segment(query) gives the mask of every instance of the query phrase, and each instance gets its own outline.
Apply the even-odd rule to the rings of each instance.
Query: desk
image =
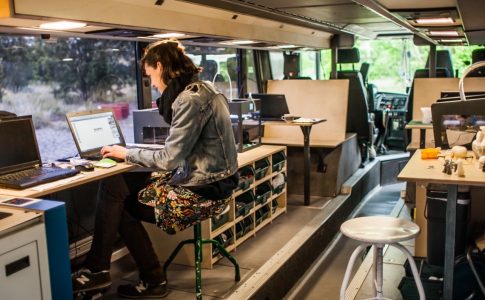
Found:
[[[406,123],[405,129],[419,129],[420,131],[420,137],[419,148],[422,149],[426,148],[426,130],[433,129],[433,125],[431,124],[423,123],[419,121],[412,120],[407,125]]]
[[[453,291],[454,260],[455,252],[456,211],[458,186],[462,185],[485,186],[485,173],[478,168],[478,161],[474,158],[472,162],[467,161],[464,163],[465,177],[458,177],[456,174],[448,175],[442,172],[443,167],[441,162],[437,160],[421,160],[421,150],[418,149],[398,176],[399,180],[414,182],[417,184],[426,185],[430,183],[443,184],[448,186],[448,191],[446,211],[445,243],[444,282],[443,290],[444,300],[452,299]],[[416,207],[418,210],[418,197]]]
[[[306,122],[299,122],[267,121],[263,123],[266,125],[275,125],[296,126],[300,126],[303,134],[304,140],[304,205],[310,205],[310,134],[312,126],[326,121],[326,119],[308,119],[312,121]]]
[[[79,186],[86,183],[102,179],[114,175],[132,170],[138,167],[138,166],[125,163],[119,163],[115,166],[110,168],[97,168],[91,172],[85,172],[72,177],[67,178],[44,184],[21,190],[8,189],[4,188],[0,188],[0,195],[19,197],[23,197],[36,198],[73,187]]]

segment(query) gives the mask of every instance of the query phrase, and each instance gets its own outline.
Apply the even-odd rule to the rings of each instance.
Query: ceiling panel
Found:
[[[285,11],[304,16],[310,18],[332,23],[352,23],[357,24],[375,22],[381,22],[385,20],[383,18],[367,9],[355,4],[346,4],[348,5],[329,6],[306,8],[300,8],[282,9]]]
[[[321,6],[334,5],[354,3],[350,0],[297,0],[299,1],[291,0],[253,0],[249,2],[268,7],[279,8],[299,7],[312,6]]]
[[[391,10],[394,9],[425,9],[429,8],[450,7],[456,7],[456,0],[377,0],[377,2],[381,3],[384,7]],[[473,0],[476,1],[482,1],[480,0]]]

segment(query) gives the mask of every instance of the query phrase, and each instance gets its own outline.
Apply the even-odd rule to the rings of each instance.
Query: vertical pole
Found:
[[[310,134],[312,125],[309,126],[300,126],[301,129],[303,133],[304,139],[304,205],[308,206],[309,204],[310,206],[310,161],[311,163],[310,154]]]
[[[201,284],[201,271],[202,251],[201,230],[201,225],[202,224],[198,223],[194,225],[194,240],[195,260],[196,282],[196,299],[202,299]]]
[[[455,249],[456,216],[456,210],[457,198],[458,186],[452,184],[448,186],[448,192],[446,210],[446,223],[445,246],[444,269],[444,274],[443,297],[444,300],[451,300],[453,297],[453,285]]]

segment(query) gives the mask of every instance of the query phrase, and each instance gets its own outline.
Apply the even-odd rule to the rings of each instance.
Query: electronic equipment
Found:
[[[290,114],[288,107],[286,99],[284,94],[251,94],[252,98],[260,100],[260,117],[262,121],[281,121],[281,117],[286,114]]]
[[[159,113],[158,108],[149,109],[137,110],[133,111],[134,135],[134,142],[141,144],[165,144],[165,141],[169,134],[170,129],[170,125],[164,121],[163,117]]]
[[[112,110],[108,109],[101,109],[97,110],[92,110],[77,112],[71,112],[66,114],[67,121],[77,148],[81,158],[96,160],[102,159],[100,152],[101,148],[108,145],[115,145],[126,146],[123,135]]]
[[[75,175],[80,171],[68,169],[64,169],[57,167],[50,167],[42,166],[42,164],[31,116],[24,116],[20,117],[13,117],[0,120],[0,142],[0,154],[0,186],[16,189],[21,189]]]
[[[408,96],[404,94],[392,93],[388,93],[386,92],[384,93],[381,92],[376,94],[376,109],[382,111],[403,112],[407,112],[407,108]]]
[[[464,101],[458,100],[454,101],[436,102],[431,105],[433,124],[433,129],[435,144],[436,147],[441,147],[445,149],[458,145],[466,146],[469,149],[471,149],[471,144],[480,126],[485,126],[485,98],[479,99],[471,99]]]

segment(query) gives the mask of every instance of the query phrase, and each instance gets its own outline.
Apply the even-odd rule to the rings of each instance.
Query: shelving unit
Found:
[[[202,222],[202,239],[215,239],[220,241],[229,252],[235,249],[287,210],[286,175],[286,146],[277,146],[263,145],[248,151],[238,154],[239,172],[245,174],[240,181],[240,188],[234,192],[230,202],[228,211],[214,218]],[[181,240],[193,238],[193,232],[190,228],[174,235],[163,234],[160,238],[160,228],[148,228],[150,235],[156,234],[154,230],[158,231],[158,238],[152,241],[160,259],[164,261]],[[203,257],[202,264],[203,268],[211,268],[222,256],[209,244],[205,244],[203,250]],[[185,245],[174,260],[176,264],[194,265],[194,251],[192,245]],[[245,201],[244,208],[237,204],[237,200]],[[258,204],[254,201],[259,192]],[[265,210],[266,214],[259,214],[261,209]],[[237,216],[238,208],[241,209],[241,215]],[[244,226],[237,225],[240,221]]]
[[[221,241],[227,241],[225,244],[226,249],[231,250],[236,248],[260,230],[270,223],[277,217],[286,211],[287,204],[286,185],[286,146],[270,146],[264,145],[238,155],[239,173],[247,176],[241,176],[240,184],[240,188],[235,191],[231,200],[228,220],[224,225],[212,230],[212,222],[207,222],[210,226],[209,231],[209,238]],[[204,249],[203,267],[210,267],[222,257],[218,254]],[[274,189],[273,184],[277,176],[283,176],[284,180],[282,184]],[[265,210],[266,213],[260,214],[259,210]],[[239,207],[238,203],[245,203]],[[252,176],[246,175],[252,172]],[[237,224],[243,224],[243,227]],[[228,232],[231,232],[228,237]],[[210,261],[210,264],[205,262]]]

